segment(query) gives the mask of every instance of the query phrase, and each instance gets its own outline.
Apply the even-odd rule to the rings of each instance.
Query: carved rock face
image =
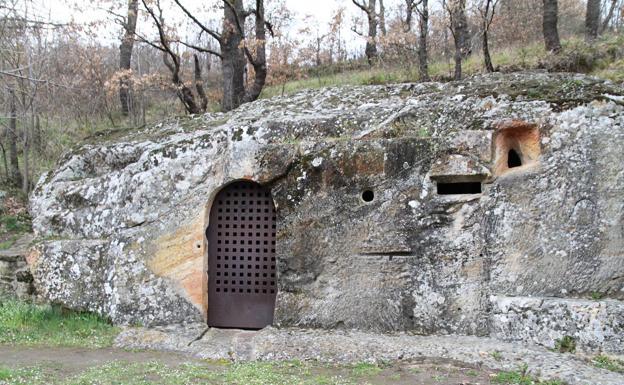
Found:
[[[255,102],[226,114],[214,114],[169,121],[115,141],[88,145],[64,157],[56,170],[42,177],[31,200],[35,232],[43,239],[29,258],[37,287],[46,298],[72,307],[97,311],[120,323],[157,324],[203,320],[208,306],[205,232],[212,200],[223,185],[238,179],[254,180],[269,187],[277,208],[278,293],[274,319],[277,325],[334,328],[342,327],[386,331],[409,330],[421,333],[490,334],[501,313],[493,317],[491,297],[524,296],[584,297],[595,291],[616,299],[624,299],[623,216],[624,175],[622,171],[624,107],[613,102],[624,90],[588,77],[572,75],[519,74],[476,77],[460,83],[331,88]],[[436,183],[481,183],[481,193],[439,195]],[[517,151],[523,165],[510,168],[506,158],[511,148]],[[365,190],[373,193],[372,199],[363,199]]]

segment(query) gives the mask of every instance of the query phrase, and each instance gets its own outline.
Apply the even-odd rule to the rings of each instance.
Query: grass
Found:
[[[519,385],[565,385],[564,381],[558,380],[550,380],[542,381],[538,380],[531,376],[526,374],[521,371],[506,371],[497,373],[492,379],[492,383],[498,384]]]
[[[393,83],[414,82],[419,82],[419,74],[416,67],[417,63],[404,63],[404,66],[381,66],[358,70],[354,70],[310,77],[285,83],[265,87],[260,98],[269,98],[275,96],[291,94],[306,89],[313,89],[331,86],[358,85],[372,85]],[[546,55],[542,43],[535,43],[525,47],[503,49],[492,54],[493,63],[503,69],[513,67],[519,69],[535,68]],[[448,79],[452,77],[454,68],[452,63],[444,60],[432,60],[429,64],[429,72],[432,79],[437,80]],[[464,76],[468,76],[483,72],[483,60],[481,55],[475,53],[463,62],[462,69]]]
[[[16,232],[21,233],[30,231],[30,227],[29,218],[25,215],[2,215],[0,218],[0,224],[6,232]]]
[[[499,361],[502,359],[502,355],[501,352],[497,351],[493,351],[489,353],[491,354],[490,355],[494,360]]]
[[[64,378],[58,376],[58,368],[47,368],[42,366],[22,369],[14,369],[0,368],[0,384],[13,385],[23,384],[38,385],[149,385],[191,385],[195,384],[282,385],[296,384],[301,385],[355,385],[359,381],[333,373],[337,370],[313,373],[310,364],[292,366],[289,362],[263,362],[232,364],[223,365],[210,362],[188,363],[175,366],[171,366],[158,362],[132,363],[120,361],[114,361],[109,363],[88,369],[78,374]]]
[[[565,385],[564,381],[558,380],[549,380],[541,381],[535,378],[528,374],[528,366],[524,363],[518,370],[514,371],[503,371],[496,374],[492,379],[492,383],[515,385]]]
[[[357,377],[368,377],[378,375],[383,369],[378,366],[379,365],[369,363],[361,362],[363,363],[358,363],[353,366],[352,371],[353,375]]]
[[[16,368],[18,369],[7,368],[0,366],[0,384],[4,385],[41,384],[45,384],[46,376],[42,369],[37,367],[27,368]]]
[[[64,311],[59,307],[47,305],[38,305],[12,300],[0,301],[0,343],[17,345],[40,346],[87,347],[98,348],[111,346],[113,341],[119,330],[102,318],[92,313]]]
[[[593,300],[600,300],[604,298],[606,294],[605,293],[597,292],[593,291],[595,292],[591,292],[590,295]]]
[[[574,338],[574,337],[566,335],[560,339],[555,340],[555,350],[559,351],[561,353],[574,353],[576,348],[576,342]]]
[[[580,38],[571,38],[562,42],[563,50],[558,56],[547,54],[541,41],[525,46],[496,49],[491,53],[494,66],[505,72],[535,69],[545,67],[556,71],[575,70],[619,82],[624,81],[624,50],[618,47],[624,46],[624,35],[605,35],[591,47]],[[262,91],[261,98],[269,98],[274,96],[291,94],[304,89],[313,89],[331,86],[385,84],[389,83],[418,82],[419,78],[416,61],[396,66],[382,66],[314,76],[277,85],[266,86]],[[434,80],[445,80],[452,78],[454,67],[450,61],[430,59],[429,68],[430,77]],[[464,77],[484,72],[483,58],[479,53],[474,53],[461,64]]]
[[[0,250],[6,250],[12,247],[19,238],[21,236],[18,234],[6,234],[5,237],[6,239],[0,242]]]
[[[620,373],[624,373],[624,361],[613,358],[604,355],[600,355],[593,358],[592,362],[596,367],[608,370],[613,372]]]

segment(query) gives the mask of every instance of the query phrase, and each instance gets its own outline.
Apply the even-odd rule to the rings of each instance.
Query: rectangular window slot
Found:
[[[482,191],[482,186],[481,182],[460,182],[456,183],[437,183],[437,193],[440,195],[447,195],[470,194],[480,194]]]

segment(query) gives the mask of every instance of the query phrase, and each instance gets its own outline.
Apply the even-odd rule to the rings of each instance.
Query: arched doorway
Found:
[[[215,327],[259,329],[272,324],[277,290],[275,248],[276,218],[275,209],[270,190],[254,182],[246,181],[238,181],[225,186],[215,197],[210,213],[209,226],[206,232],[208,243],[208,324]]]

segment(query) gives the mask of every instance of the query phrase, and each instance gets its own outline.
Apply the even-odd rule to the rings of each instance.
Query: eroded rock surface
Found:
[[[588,358],[549,351],[543,348],[507,343],[496,339],[470,336],[419,336],[402,333],[384,335],[355,331],[334,331],[266,328],[260,331],[225,330],[212,328],[206,329],[204,324],[190,325],[173,325],[149,329],[139,328],[127,328],[117,337],[115,345],[122,348],[162,350],[180,352],[204,359],[241,361],[258,360],[309,360],[339,364],[365,362],[378,363],[403,361],[449,360],[496,370],[517,371],[526,366],[529,373],[545,380],[561,380],[570,385],[618,385],[624,383],[624,375],[595,367],[590,363]]]
[[[424,334],[494,335],[515,340],[535,340],[534,333],[517,332],[501,318],[499,297],[591,298],[596,292],[621,309],[624,296],[624,160],[624,108],[621,102],[622,88],[584,75],[526,74],[476,76],[463,82],[329,88],[251,103],[227,114],[212,114],[171,120],[115,140],[85,146],[62,157],[56,170],[43,176],[30,200],[34,228],[41,241],[28,258],[38,289],[47,299],[110,316],[115,323],[152,325],[204,321],[208,305],[205,232],[212,198],[227,182],[248,178],[270,187],[278,211],[277,248],[278,290],[274,325],[322,328],[352,328],[374,331],[408,331]],[[598,341],[586,342],[587,334],[576,328],[569,333],[590,348],[622,352],[623,312],[619,309]],[[460,182],[482,193],[439,195],[440,184]],[[517,168],[506,159],[513,148],[522,164]],[[371,203],[361,199],[367,189],[375,194]]]
[[[5,298],[10,298],[24,300],[29,300],[34,298],[35,294],[35,288],[33,282],[33,277],[26,261],[26,257],[29,251],[29,246],[32,240],[32,235],[28,234],[19,238],[13,246],[5,250],[0,250],[0,299]]]

